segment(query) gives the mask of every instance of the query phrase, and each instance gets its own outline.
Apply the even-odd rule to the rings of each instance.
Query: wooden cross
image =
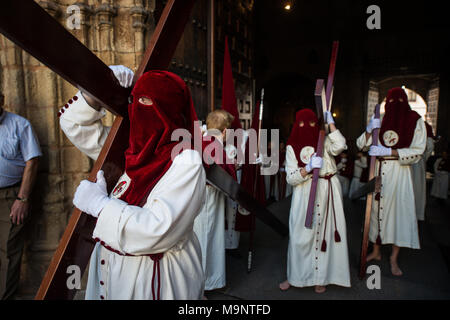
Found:
[[[366,261],[368,246],[368,242],[370,226],[371,215],[374,193],[369,191],[366,196],[366,204],[365,215],[364,228],[362,242],[360,258],[360,270],[359,274],[360,280],[364,278],[366,274]],[[380,192],[380,187],[381,183],[380,178],[381,177],[375,178],[376,162],[376,156],[370,156],[369,176],[369,180],[374,181],[378,180],[375,184],[376,186],[374,192]],[[372,145],[378,145],[379,132],[379,128],[377,128],[372,130]],[[375,108],[375,112],[374,119],[380,119],[380,104],[377,104]]]
[[[31,0],[1,0],[0,5],[0,32],[73,85],[92,96],[108,110],[117,116],[102,150],[89,176],[89,181],[95,181],[97,170],[104,169],[109,193],[123,172],[125,163],[124,153],[128,145],[129,129],[129,122],[127,114],[128,99],[131,89],[122,88],[111,70],[106,65],[35,2]],[[72,265],[76,265],[84,272],[95,244],[91,236],[97,220],[75,208],[72,214],[70,220],[39,289],[35,299],[73,299],[76,291],[67,287],[67,268]],[[158,69],[167,69],[189,18],[195,0],[168,0],[160,19],[152,36],[142,61],[133,79],[133,84],[146,71]],[[220,167],[213,165],[206,170],[207,180],[248,210],[258,212],[258,217],[280,234],[288,235],[287,228],[266,209],[250,196]],[[65,48],[63,53],[59,48]]]
[[[331,59],[327,83],[326,92],[323,84],[324,80],[319,78],[316,83],[315,96],[317,115],[319,121],[320,131],[316,151],[316,155],[319,157],[323,157],[323,150],[326,131],[326,125],[323,117],[324,111],[330,111],[331,107],[335,69],[338,49],[339,45],[339,41],[334,41],[333,44]],[[312,228],[313,214],[315,203],[317,187],[320,169],[318,168],[313,170],[313,177],[309,196],[307,212],[305,223],[305,227],[310,229]]]

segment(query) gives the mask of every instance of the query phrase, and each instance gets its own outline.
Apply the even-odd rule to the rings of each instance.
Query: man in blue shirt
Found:
[[[28,215],[30,207],[29,198],[36,178],[38,165],[38,158],[42,155],[37,138],[28,120],[3,109],[4,101],[4,96],[0,91],[0,298],[5,299],[11,299],[18,287],[20,276],[20,268],[25,236],[23,226],[28,220]]]

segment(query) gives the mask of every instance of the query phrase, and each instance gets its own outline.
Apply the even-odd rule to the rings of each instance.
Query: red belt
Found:
[[[160,289],[161,285],[160,280],[160,261],[165,253],[156,253],[158,254],[153,254],[143,255],[150,257],[153,261],[154,262],[153,266],[152,285],[152,292],[153,300],[161,300],[160,299]],[[104,248],[112,252],[122,256],[128,256],[137,257],[134,255],[128,254],[124,254],[108,246],[102,241],[98,238],[95,238],[95,241],[100,243]],[[155,275],[157,271],[158,283],[157,294],[157,298],[155,299]]]
[[[334,219],[335,231],[334,235],[335,237],[335,242],[340,242],[341,240],[340,235],[337,229],[336,217],[335,213],[334,200],[333,187],[332,189],[331,179],[335,174],[335,173],[320,177],[318,178],[324,179],[328,181],[328,190],[327,203],[326,216],[324,229],[323,234],[323,239],[321,247],[321,252],[326,252],[327,246],[327,244],[325,238],[327,223],[329,212],[329,207],[330,197],[331,195],[332,207],[333,215]]]

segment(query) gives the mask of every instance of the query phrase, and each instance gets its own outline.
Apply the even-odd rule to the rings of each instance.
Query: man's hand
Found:
[[[369,123],[366,128],[366,132],[370,134],[371,134],[373,129],[381,128],[381,123],[380,119],[375,119],[373,115],[371,119],[369,122]]]
[[[19,200],[15,200],[13,204],[11,209],[10,218],[13,224],[19,225],[22,224],[28,215],[29,207],[29,203],[27,202],[23,202]]]
[[[333,124],[335,123],[331,112],[329,111],[324,111],[324,118],[327,124]]]
[[[99,214],[106,204],[111,200],[107,194],[107,188],[106,181],[104,177],[104,173],[101,169],[97,174],[97,180],[95,184],[87,180],[82,180],[76,191],[74,196],[73,203],[77,208],[86,213],[91,215],[96,218],[98,218]]]
[[[118,80],[121,86],[127,88],[131,87],[134,75],[133,71],[130,69],[122,65],[112,65],[108,67],[113,71],[113,72],[115,76]]]
[[[320,157],[316,156],[316,152],[315,154],[311,156],[309,163],[305,166],[306,171],[309,173],[314,169],[319,168],[319,169],[322,168],[323,162],[323,161],[322,157]]]
[[[390,148],[386,148],[386,147],[379,145],[381,146],[371,146],[369,151],[369,155],[372,156],[391,156],[392,154],[392,149]]]

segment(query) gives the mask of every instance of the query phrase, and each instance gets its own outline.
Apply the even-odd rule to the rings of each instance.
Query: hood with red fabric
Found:
[[[224,64],[223,71],[222,98],[222,109],[228,112],[235,117],[231,125],[231,129],[241,129],[242,127],[240,122],[236,96],[232,72],[232,67],[228,44],[228,37],[226,37],[225,41]]]
[[[125,153],[125,170],[131,181],[130,185],[120,199],[132,205],[143,206],[149,194],[155,185],[167,171],[172,163],[171,157],[172,149],[177,145],[179,141],[171,141],[171,135],[174,130],[182,128],[187,129],[194,137],[194,122],[197,118],[189,90],[184,81],[178,76],[170,72],[154,70],[144,73],[138,80],[132,91],[132,102],[128,108],[130,124],[129,146]],[[151,99],[151,103],[145,105],[140,102],[140,98],[146,98]]]
[[[311,147],[315,150],[317,146],[319,134],[319,128],[318,119],[315,113],[310,109],[302,109],[296,113],[296,119],[293,126],[290,136],[286,145],[290,145],[293,149],[298,162],[298,166],[302,167],[306,166],[306,162],[305,164],[300,157],[300,155],[304,147]],[[314,125],[310,124],[314,123]]]
[[[386,98],[385,113],[380,130],[380,140],[383,146],[396,149],[407,148],[411,145],[413,139],[417,121],[421,117],[418,113],[412,110],[408,102],[408,98],[404,89],[398,87],[389,90]]]

